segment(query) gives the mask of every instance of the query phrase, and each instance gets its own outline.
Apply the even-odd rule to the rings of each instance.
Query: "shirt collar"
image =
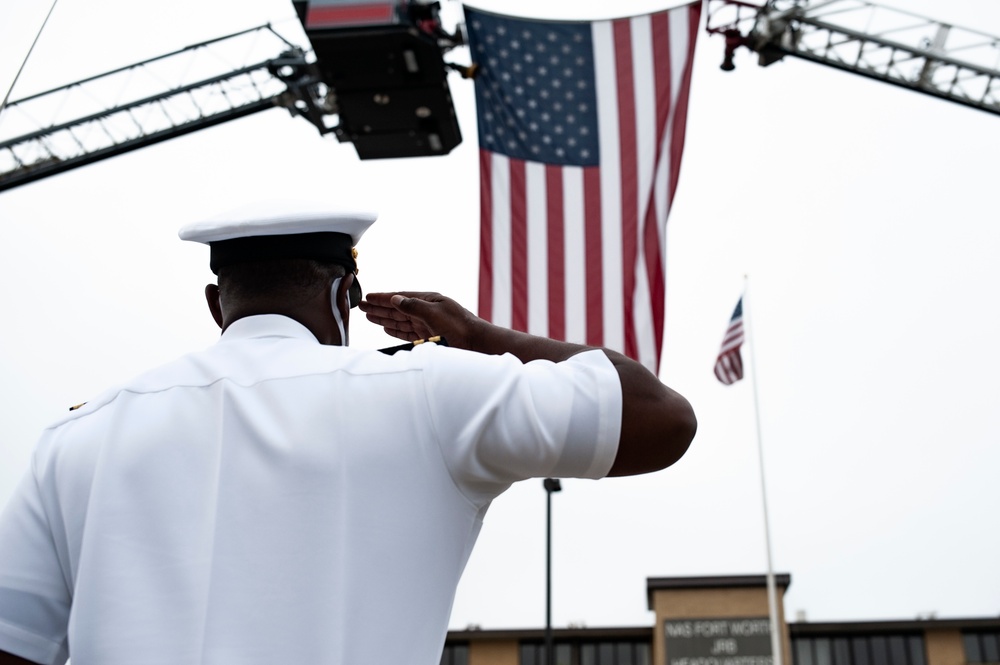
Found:
[[[274,314],[264,314],[245,317],[233,322],[222,334],[220,341],[228,342],[238,340],[269,337],[295,338],[316,343],[317,339],[304,325],[286,316]]]

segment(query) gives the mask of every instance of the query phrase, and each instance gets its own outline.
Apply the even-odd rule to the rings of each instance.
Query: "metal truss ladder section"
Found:
[[[907,12],[860,0],[770,0],[763,6],[731,0],[710,0],[709,32],[725,34],[727,41],[727,56],[723,69],[732,69],[732,51],[738,46],[745,46],[759,54],[759,65],[767,66],[789,54],[992,113],[1000,113],[1000,38],[970,29],[954,26]]]
[[[0,116],[0,191],[277,106],[283,106],[296,115],[303,115],[316,125],[323,116],[315,101],[319,95],[317,79],[306,59],[306,53],[266,25],[187,47],[178,51],[11,102]]]

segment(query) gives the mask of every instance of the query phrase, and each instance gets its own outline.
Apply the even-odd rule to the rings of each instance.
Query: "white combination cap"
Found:
[[[337,210],[321,204],[297,201],[271,201],[244,206],[211,218],[189,224],[179,230],[180,239],[209,244],[230,239],[261,236],[272,236],[324,232],[340,233],[350,236],[353,244],[357,244],[364,233],[377,218],[377,214],[370,212]]]
[[[187,225],[180,229],[178,235],[183,240],[199,242],[209,245],[211,249],[210,267],[215,275],[226,266],[256,261],[291,259],[310,259],[338,264],[357,274],[357,268],[355,245],[377,217],[376,213],[336,210],[320,204],[298,201],[270,201],[240,208],[221,215]]]

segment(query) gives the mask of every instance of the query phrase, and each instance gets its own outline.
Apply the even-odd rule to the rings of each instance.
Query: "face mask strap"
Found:
[[[332,311],[340,333],[341,345],[346,347],[348,344],[345,325],[337,302],[337,295],[342,278],[338,277],[333,280],[331,288],[331,296],[330,296]]]

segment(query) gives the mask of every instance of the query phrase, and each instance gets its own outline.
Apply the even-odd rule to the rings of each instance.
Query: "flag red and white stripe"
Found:
[[[611,348],[638,360],[654,372],[658,369],[664,330],[665,288],[665,232],[668,213],[676,190],[684,142],[693,53],[700,19],[700,2],[649,15],[590,23],[600,161],[589,165],[527,160],[484,145],[482,125],[480,131],[481,237],[479,299],[480,315],[496,324],[544,336]]]
[[[744,341],[742,302],[742,296],[737,304],[729,323],[714,368],[714,372],[719,381],[726,385],[730,385],[743,378],[743,365],[741,353],[741,347]]]

